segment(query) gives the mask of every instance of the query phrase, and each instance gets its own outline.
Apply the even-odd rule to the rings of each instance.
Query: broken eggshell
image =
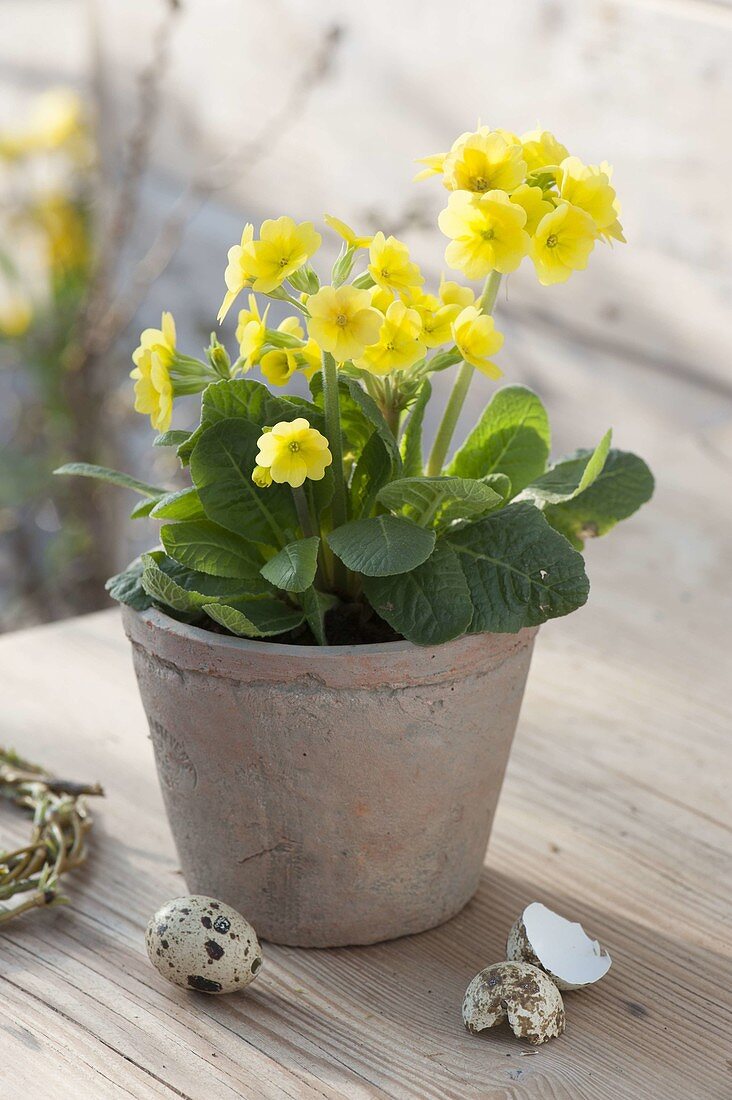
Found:
[[[544,971],[561,990],[577,990],[597,981],[608,972],[612,960],[598,942],[590,939],[580,924],[566,919],[537,901],[527,906],[510,931],[507,943],[508,959],[530,963]]]
[[[241,990],[254,980],[262,964],[261,949],[254,929],[238,911],[216,899],[200,895],[191,895],[173,899],[157,911],[149,922],[146,932],[146,947],[151,963],[165,979],[182,987],[212,994],[227,993]]]
[[[467,988],[462,1010],[464,1025],[472,1032],[478,1032],[498,1025],[507,1019],[516,1037],[537,1045],[563,1033],[565,1026],[565,1015],[562,997],[554,982],[540,969],[526,962],[506,961],[488,967],[476,975]]]

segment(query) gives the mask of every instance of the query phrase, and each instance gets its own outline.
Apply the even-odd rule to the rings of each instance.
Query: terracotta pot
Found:
[[[217,897],[241,911],[264,939],[283,944],[314,947],[366,944],[428,929],[457,914],[476,890],[525,686],[536,629],[513,635],[471,635],[432,649],[406,643],[316,648],[236,639],[184,625],[153,609],[140,614],[124,607],[124,620],[150,728],[162,790],[184,874],[191,892]]]

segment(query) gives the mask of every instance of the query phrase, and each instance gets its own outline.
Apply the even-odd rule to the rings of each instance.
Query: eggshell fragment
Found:
[[[561,1034],[565,1027],[565,1014],[561,994],[550,978],[538,968],[525,962],[505,961],[488,967],[476,975],[467,988],[462,1010],[463,1020],[469,1031],[476,1032],[496,1026],[507,1019],[516,1037],[537,1045]]]
[[[176,985],[210,994],[228,993],[243,989],[254,980],[262,964],[261,949],[254,929],[238,911],[214,898],[198,895],[175,898],[158,910],[149,922],[146,933],[146,948],[151,962],[163,977]]]
[[[561,990],[575,990],[596,982],[608,972],[612,960],[598,942],[590,939],[580,924],[566,919],[537,901],[527,906],[510,931],[507,943],[507,954],[509,959],[528,962],[538,967],[551,977]]]

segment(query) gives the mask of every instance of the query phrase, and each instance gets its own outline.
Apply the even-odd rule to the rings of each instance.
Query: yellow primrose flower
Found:
[[[409,251],[407,245],[392,236],[387,237],[379,231],[373,238],[369,248],[369,259],[368,272],[378,286],[398,292],[423,285],[424,281],[417,264],[409,260]]]
[[[566,148],[551,132],[539,129],[535,129],[522,135],[520,140],[523,147],[523,154],[530,172],[546,167],[559,165],[569,154]]]
[[[258,303],[254,294],[249,294],[249,309],[240,311],[236,331],[236,338],[239,343],[241,357],[244,361],[243,370],[247,371],[259,362],[261,350],[266,338],[266,326],[269,309],[269,304],[265,307],[264,314],[260,315]]]
[[[161,345],[153,347],[141,347],[137,349],[133,358],[136,364],[130,376],[135,380],[135,400],[134,407],[137,412],[150,416],[151,426],[160,433],[169,430],[172,417],[173,395],[173,388],[168,367],[159,353],[163,349]]]
[[[503,335],[495,329],[495,324],[492,316],[481,313],[475,306],[469,306],[462,310],[452,326],[453,337],[458,350],[465,361],[492,379],[500,378],[503,372],[487,358],[499,350],[504,340]]]
[[[258,440],[257,466],[269,470],[272,480],[279,484],[288,484],[294,488],[301,486],[306,478],[319,481],[324,477],[325,469],[333,462],[327,439],[309,424],[305,418],[297,418],[291,422],[280,421],[269,431],[264,432]]]
[[[417,163],[424,164],[426,167],[420,170],[413,178],[413,182],[418,182],[436,175],[442,175],[444,170],[444,164],[447,153],[429,155],[417,159]]]
[[[520,206],[525,212],[527,217],[525,229],[528,234],[532,236],[544,215],[551,212],[554,208],[554,204],[544,197],[544,193],[540,187],[523,184],[510,194],[510,200]]]
[[[33,314],[30,302],[24,295],[14,290],[9,290],[0,296],[0,337],[11,338],[17,338],[25,334],[30,326]]]
[[[240,244],[232,246],[228,251],[228,262],[224,275],[227,291],[217,317],[218,323],[223,321],[236,298],[243,289],[252,286],[254,276],[249,267],[250,260],[244,249],[253,241],[254,228],[251,223],[247,223],[242,233]]]
[[[505,134],[494,131],[487,127],[481,127],[478,131],[461,137],[444,160],[443,183],[448,190],[463,190],[481,194],[493,190],[511,191],[523,182],[528,171],[521,143],[508,141]]]
[[[587,212],[566,202],[561,202],[556,209],[542,219],[531,242],[531,254],[541,285],[548,285],[566,281],[574,270],[583,270],[586,266],[598,233],[594,221]]]
[[[358,236],[353,229],[341,220],[331,215],[325,214],[324,217],[325,223],[339,235],[346,243],[349,247],[356,248],[364,248],[370,245],[372,238],[371,236]]]
[[[439,294],[441,300],[444,305],[458,305],[461,309],[473,304],[475,300],[475,295],[472,288],[463,286],[453,281],[448,281],[444,279],[444,274],[441,275]]]
[[[365,349],[363,355],[354,361],[354,366],[378,375],[385,375],[396,369],[407,369],[424,356],[424,345],[421,340],[422,326],[420,315],[415,309],[409,308],[401,301],[395,301],[388,308],[380,329],[378,341]]]
[[[560,164],[559,190],[562,199],[589,214],[599,231],[606,230],[617,221],[616,193],[610,182],[611,170],[607,164],[601,167],[583,164],[578,157],[568,157]]]
[[[321,245],[321,238],[310,222],[297,223],[287,215],[277,219],[264,221],[261,226],[259,240],[250,242],[244,246],[247,269],[253,277],[253,290],[268,294],[278,287],[293,273],[303,266]]]
[[[494,190],[481,195],[458,191],[450,195],[447,208],[440,213],[438,223],[442,232],[452,239],[445,252],[446,261],[451,268],[459,270],[469,279],[481,279],[494,270],[506,274],[516,269],[528,250],[530,239],[525,230],[526,214],[522,207],[512,203],[504,191]]]
[[[390,304],[395,300],[395,296],[393,292],[377,284],[370,288],[371,298],[371,303],[375,309],[379,310],[380,313],[385,314]],[[420,292],[419,288],[415,287],[409,289],[408,296],[409,297]]]
[[[161,329],[149,328],[142,331],[140,338],[140,346],[133,352],[132,359],[136,366],[140,366],[140,361],[147,352],[154,351],[162,364],[168,369],[172,363],[176,353],[176,328],[172,313],[164,311],[161,317]]]
[[[366,347],[378,339],[382,316],[371,304],[372,297],[369,290],[355,288],[351,284],[338,287],[324,286],[307,300],[310,317],[308,324],[309,334],[325,352],[332,354],[336,361],[341,363],[361,355]]]
[[[252,474],[252,481],[260,488],[267,488],[271,486],[273,481],[269,468],[257,465]]]
[[[260,365],[262,373],[272,385],[285,386],[298,367],[297,353],[299,349],[293,348],[275,348],[262,356]],[[302,340],[304,336],[304,330],[298,319],[294,316],[285,318],[278,326],[278,331],[288,334]]]
[[[422,323],[421,342],[428,348],[436,348],[448,342],[451,338],[451,326],[463,306],[455,302],[444,303],[439,297],[423,292],[418,288],[410,292],[407,300],[409,306],[418,313]],[[471,302],[473,298],[472,291],[469,291]],[[441,284],[441,291],[446,284]],[[457,287],[458,283],[451,286]],[[463,290],[469,288],[457,288]]]
[[[319,346],[314,339],[309,338],[304,347],[296,351],[296,355],[298,363],[298,367],[302,372],[306,379],[310,380],[315,373],[322,368],[322,352]]]

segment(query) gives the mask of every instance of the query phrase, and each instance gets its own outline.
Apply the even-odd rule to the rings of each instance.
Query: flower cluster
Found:
[[[506,274],[515,270],[527,254],[532,259],[540,282],[545,285],[566,281],[574,270],[584,269],[597,239],[624,241],[615,191],[611,184],[612,170],[608,164],[586,165],[548,131],[533,130],[520,137],[507,131],[482,127],[475,132],[462,134],[447,153],[423,158],[425,166],[416,179],[439,175],[450,194],[447,208],[440,214],[439,227],[450,240],[446,253],[447,265],[473,279],[485,278],[492,270]]]

